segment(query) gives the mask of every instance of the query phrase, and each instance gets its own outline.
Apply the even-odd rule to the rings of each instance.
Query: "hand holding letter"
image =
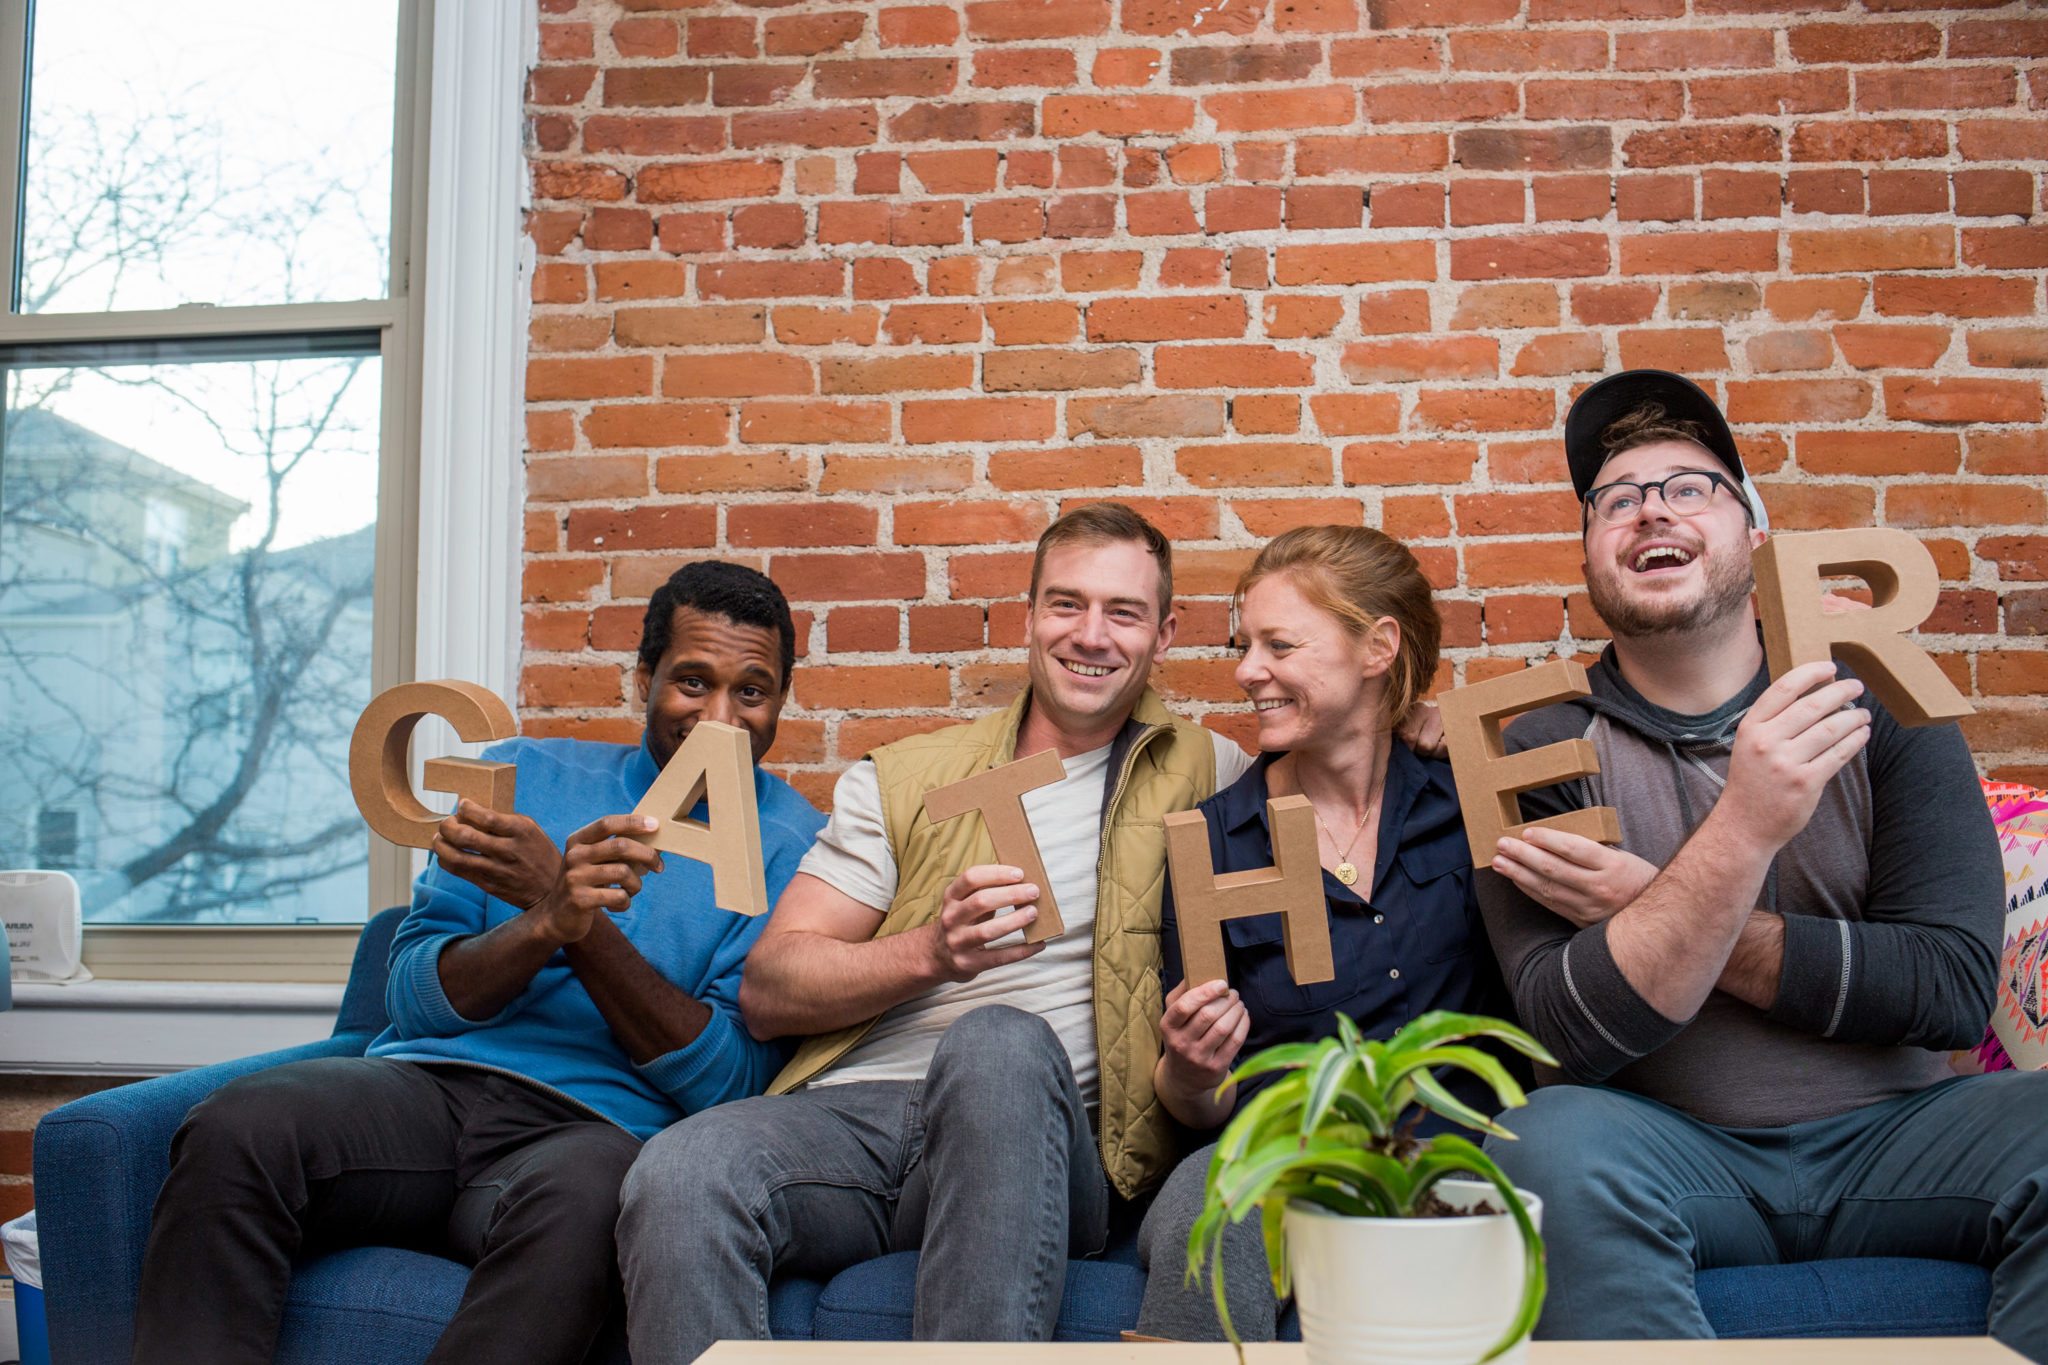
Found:
[[[1164,1047],[1163,1062],[1168,1082],[1186,1094],[1207,1096],[1225,1081],[1249,1032],[1249,1013],[1238,994],[1223,979],[1199,983],[1184,981],[1167,995],[1161,1025]]]
[[[1634,901],[1655,877],[1659,869],[1637,855],[1564,831],[1534,825],[1520,838],[1502,837],[1492,867],[1539,903],[1582,929],[1605,921]]]
[[[1023,929],[1036,920],[1040,887],[1024,881],[1019,868],[982,864],[966,869],[946,887],[939,916],[930,926],[934,970],[941,981],[967,982],[985,971],[1029,957],[1044,949],[1045,941],[990,947],[994,941]]]
[[[1791,669],[1762,693],[1738,728],[1725,788],[1713,814],[1734,822],[1734,829],[1773,851],[1791,840],[1810,820],[1825,786],[1867,744],[1870,736],[1871,712],[1851,705],[1866,689],[1856,678],[1837,679],[1833,662],[1815,662]]]
[[[650,817],[614,814],[595,821],[571,835],[554,887],[527,912],[537,917],[543,932],[560,945],[578,942],[588,934],[598,911],[625,912],[642,886],[642,875],[663,871],[663,854],[631,835],[653,834],[659,823]]]
[[[465,797],[439,825],[430,849],[443,867],[491,895],[524,911],[533,907],[554,888],[561,874],[562,855],[548,836],[529,816],[493,809]]]

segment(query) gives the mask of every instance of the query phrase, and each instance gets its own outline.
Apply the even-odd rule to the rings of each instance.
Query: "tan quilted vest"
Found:
[[[1160,910],[1164,873],[1163,816],[1191,808],[1214,792],[1216,754],[1208,732],[1171,714],[1151,689],[1144,692],[1112,755],[1112,781],[1098,865],[1094,993],[1101,1080],[1099,1139],[1105,1174],[1119,1193],[1131,1198],[1164,1176],[1175,1156],[1169,1119],[1153,1092],[1152,1073],[1160,1051]],[[883,937],[918,927],[936,918],[945,886],[964,868],[996,860],[982,821],[964,818],[934,826],[922,813],[927,791],[1012,760],[1029,692],[1003,712],[939,732],[906,738],[868,755],[876,763],[886,828],[899,870],[899,886],[876,936]],[[768,1090],[785,1094],[834,1064],[874,1026],[873,1020],[806,1040]]]

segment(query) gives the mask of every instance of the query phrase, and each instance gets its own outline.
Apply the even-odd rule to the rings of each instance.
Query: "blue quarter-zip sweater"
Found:
[[[368,1055],[417,1062],[467,1065],[513,1073],[555,1091],[644,1139],[689,1113],[764,1090],[783,1060],[780,1049],[748,1035],[736,1004],[743,960],[766,921],[715,908],[710,867],[677,855],[665,855],[665,871],[646,877],[629,910],[612,919],[662,977],[708,1006],[712,1017],[691,1044],[639,1066],[627,1056],[562,952],[554,954],[520,995],[489,1020],[467,1020],[450,1005],[438,974],[439,955],[454,938],[482,933],[522,912],[430,862],[415,885],[412,907],[393,940],[386,1000],[392,1024],[368,1049]],[[483,757],[517,764],[515,810],[534,819],[560,848],[576,830],[606,815],[631,813],[659,773],[646,747],[560,739],[515,739],[487,749]],[[824,822],[811,804],[781,779],[755,771],[768,896],[777,899]]]

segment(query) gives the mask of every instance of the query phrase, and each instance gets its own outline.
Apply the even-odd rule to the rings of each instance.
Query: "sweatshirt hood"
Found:
[[[1688,715],[1662,708],[1647,700],[1625,680],[1618,666],[1614,646],[1610,643],[1588,673],[1592,691],[1589,697],[1574,699],[1574,703],[1620,722],[1641,735],[1673,747],[1692,749],[1724,749],[1731,746],[1739,723],[1769,683],[1768,667],[1760,667],[1747,686],[1719,707],[1702,715]]]

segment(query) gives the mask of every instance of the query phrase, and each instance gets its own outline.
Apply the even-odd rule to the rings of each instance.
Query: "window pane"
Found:
[[[192,304],[247,305],[377,298],[388,292],[397,0],[353,0],[349,5],[212,5],[201,12],[155,0],[109,0],[96,4],[44,4],[34,7],[18,310],[24,313],[156,309]]]
[[[370,692],[380,367],[372,336],[270,359],[203,359],[199,351],[146,363],[112,364],[108,353],[4,369],[7,408],[0,426],[0,790],[18,795],[0,805],[0,867],[64,866],[81,880],[88,919],[103,922],[254,923],[362,920],[367,906],[366,837],[346,780],[348,735]]]

